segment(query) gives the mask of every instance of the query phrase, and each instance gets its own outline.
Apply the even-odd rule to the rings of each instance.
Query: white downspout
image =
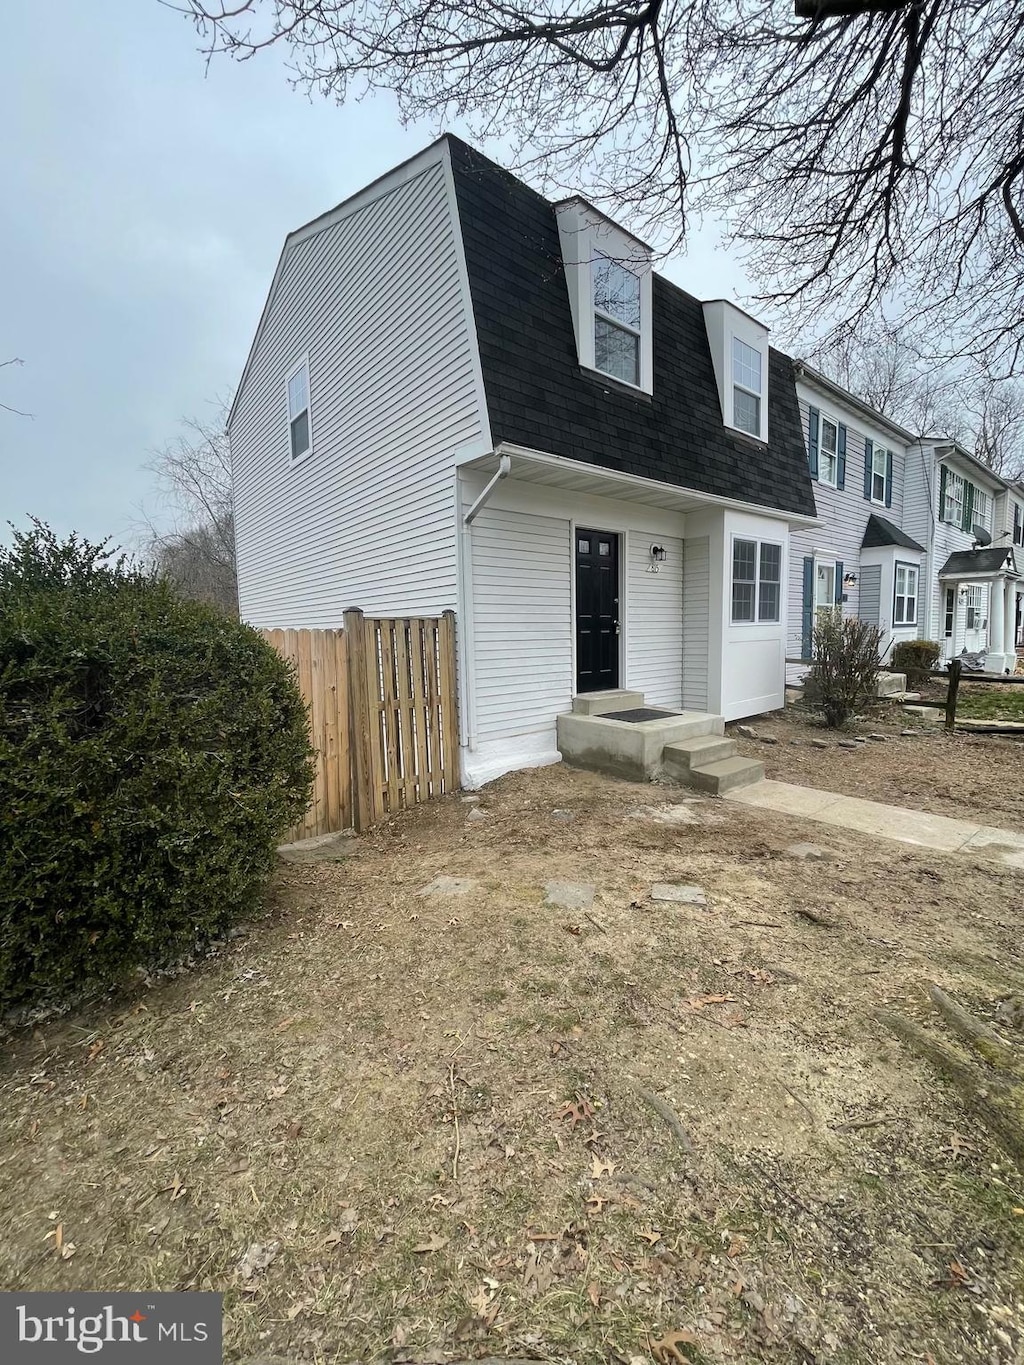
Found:
[[[499,482],[507,477],[511,469],[511,458],[507,455],[500,455],[498,469],[468,510],[460,519],[459,549],[463,628],[462,633],[465,656],[465,746],[470,753],[477,750],[477,721],[475,675],[475,635],[473,619],[472,544],[471,525],[486,504]],[[459,482],[461,508],[461,478]]]

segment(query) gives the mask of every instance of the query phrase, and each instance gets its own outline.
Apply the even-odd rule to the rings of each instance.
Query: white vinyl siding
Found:
[[[682,704],[683,620],[683,542],[677,539],[645,536],[640,530],[629,533],[626,608],[627,650],[625,686],[644,693],[647,705],[679,708]],[[657,542],[666,549],[666,558],[657,565],[658,573],[647,572],[651,566],[650,545]]]
[[[709,537],[686,538],[684,546],[683,603],[683,689],[682,704],[687,709],[705,711],[708,706],[710,593],[710,554]]]
[[[475,722],[477,735],[486,742],[550,731],[553,746],[555,716],[569,709],[573,693],[571,593],[572,541],[569,520],[485,507],[472,526],[472,604],[475,681]]]
[[[433,614],[456,606],[455,449],[486,442],[486,418],[480,403],[472,319],[466,304],[457,227],[450,205],[444,163],[439,159],[355,210],[300,239],[287,250],[230,424],[241,616],[259,626],[334,627],[349,605],[384,614]],[[289,457],[287,375],[297,358],[308,354],[315,422],[314,451],[294,464]]]
[[[881,581],[882,571],[879,565],[862,567],[859,577],[859,619],[875,627],[881,626]]]

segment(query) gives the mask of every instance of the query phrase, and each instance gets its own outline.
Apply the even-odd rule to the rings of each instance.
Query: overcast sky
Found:
[[[235,389],[285,233],[335,204],[431,140],[434,128],[401,129],[391,100],[378,99],[342,109],[322,101],[312,103],[289,86],[282,52],[240,65],[221,58],[207,72],[193,27],[156,0],[37,0],[4,7],[0,37],[0,126],[5,130],[0,218],[0,361],[19,356],[25,364],[0,369],[0,401],[32,414],[28,419],[0,410],[0,521],[23,525],[31,513],[61,531],[130,539],[142,505],[155,512],[152,477],[142,469],[151,451],[175,435],[179,417],[214,413],[217,396]],[[744,281],[707,233],[664,272],[702,296],[736,295]]]

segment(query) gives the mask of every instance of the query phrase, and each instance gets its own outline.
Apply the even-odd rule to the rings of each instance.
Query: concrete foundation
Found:
[[[572,764],[639,781],[650,780],[661,772],[664,746],[683,740],[725,733],[723,717],[699,712],[683,712],[676,716],[637,723],[612,720],[599,713],[581,714],[575,711],[557,716],[557,744],[564,760]],[[615,702],[608,710],[628,709],[619,699],[619,693]],[[642,697],[631,705],[644,705]]]

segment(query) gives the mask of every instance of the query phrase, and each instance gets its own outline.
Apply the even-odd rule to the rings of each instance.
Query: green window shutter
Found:
[[[864,443],[865,455],[863,497],[870,502],[872,495],[873,453],[873,442],[870,438],[866,438]]]
[[[801,659],[809,661],[812,656],[812,645],[814,610],[814,557],[805,557],[803,561],[802,635],[801,650]]]
[[[808,453],[809,471],[812,478],[817,479],[819,471],[819,411],[813,407],[809,409],[808,426]]]
[[[962,529],[969,533],[971,530],[973,517],[974,505],[975,486],[971,483],[967,481],[965,488],[964,507]]]
[[[891,451],[887,452],[886,467],[886,481],[885,504],[887,508],[891,508],[892,504],[893,488],[893,456]]]
[[[835,570],[835,580],[834,591],[835,601],[837,605],[841,605],[843,597],[843,586],[844,566],[843,561],[836,561]]]
[[[938,513],[938,521],[945,521],[945,500],[948,475],[948,468],[944,465],[940,465],[940,472],[939,502]]]
[[[842,491],[845,487],[847,435],[847,428],[841,422],[838,426],[837,449],[838,454],[837,463],[837,489]]]

